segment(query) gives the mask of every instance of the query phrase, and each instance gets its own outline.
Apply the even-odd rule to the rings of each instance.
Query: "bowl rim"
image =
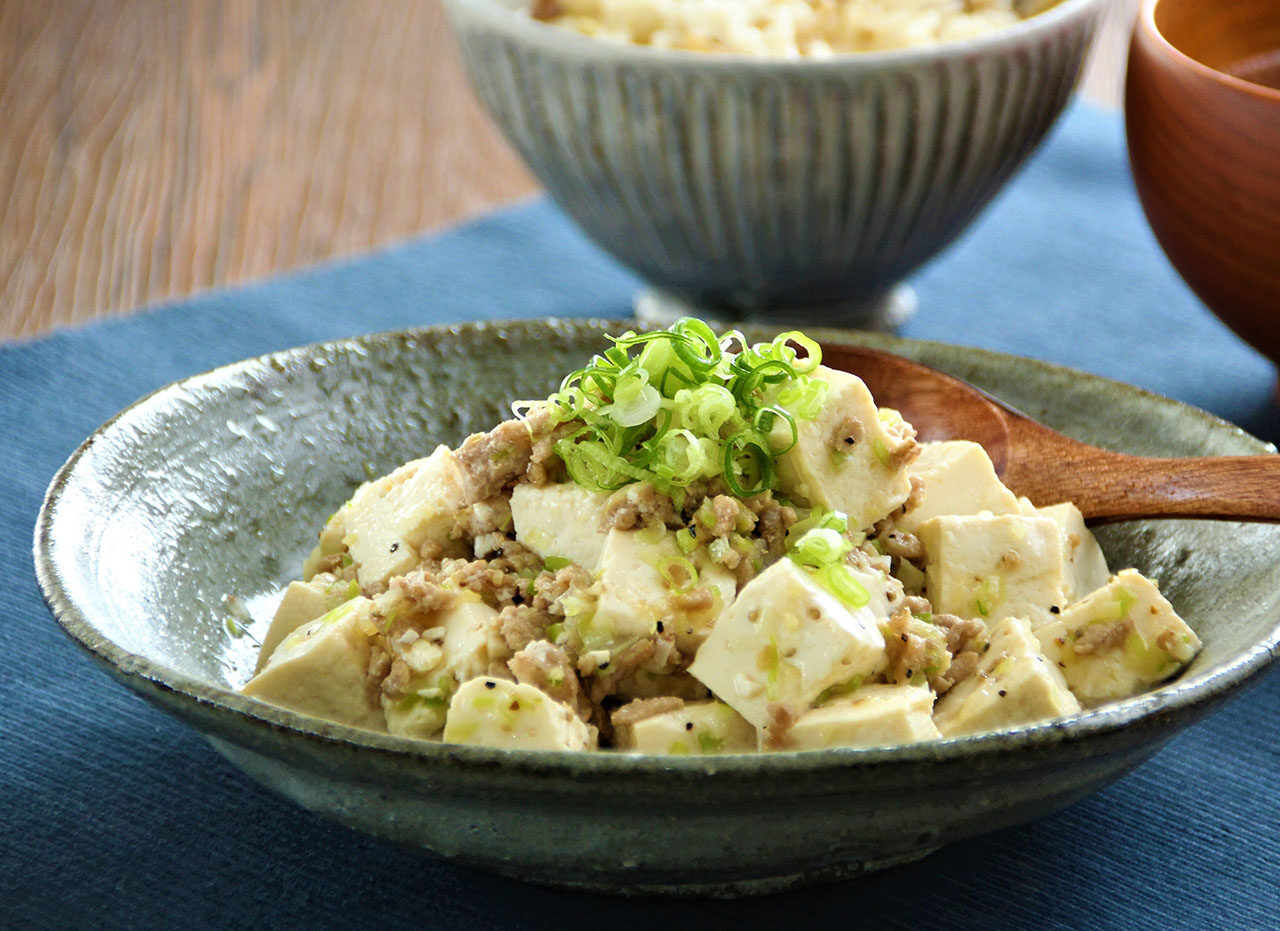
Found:
[[[1183,51],[1165,36],[1156,23],[1156,9],[1164,0],[1143,0],[1136,27],[1147,35],[1166,56],[1185,70],[1232,90],[1265,100],[1280,103],[1280,89],[1250,81],[1209,66]]]
[[[79,445],[53,477],[47,489],[34,527],[33,554],[37,580],[45,603],[64,632],[118,680],[149,698],[167,698],[166,709],[188,721],[173,705],[220,714],[228,723],[219,736],[254,728],[288,734],[291,738],[428,767],[446,765],[476,772],[492,769],[572,778],[586,774],[603,778],[642,775],[672,779],[703,775],[755,777],[761,772],[794,775],[970,760],[1100,738],[1135,725],[1152,724],[1214,703],[1259,676],[1280,657],[1280,599],[1266,606],[1276,612],[1272,629],[1248,649],[1211,669],[1130,698],[1064,718],[993,732],[883,748],[851,748],[696,756],[669,756],[606,752],[516,750],[422,741],[328,722],[260,701],[179,671],[121,647],[91,622],[92,613],[71,599],[66,573],[53,556],[59,505],[88,459],[116,438],[133,433],[128,424],[172,396],[189,397],[188,389],[197,383],[222,384],[244,372],[277,379],[319,353],[370,356],[408,340],[424,341],[466,333],[497,337],[513,330],[604,334],[638,326],[635,322],[584,317],[483,321],[415,327],[318,342],[241,360],[172,382],[145,395],[111,417]],[[1025,366],[1043,373],[1110,385],[1148,402],[1188,412],[1209,429],[1228,430],[1263,454],[1276,448],[1209,413],[1131,385],[1040,360],[957,344],[813,327],[806,332],[820,341],[843,341],[885,349],[959,351],[988,364]]]
[[[738,69],[830,75],[834,73],[926,64],[951,59],[976,58],[1005,47],[1028,44],[1047,35],[1077,27],[1113,0],[1061,0],[1053,6],[1010,26],[972,36],[923,45],[876,51],[836,53],[824,58],[785,58],[734,52],[715,53],[659,48],[599,39],[534,19],[502,0],[442,0],[457,33],[457,18],[464,16],[529,47],[582,60],[609,61],[713,72]]]

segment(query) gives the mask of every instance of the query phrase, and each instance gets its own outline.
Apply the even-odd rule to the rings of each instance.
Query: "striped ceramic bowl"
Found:
[[[645,316],[660,317],[692,308],[705,316],[869,327],[891,325],[905,313],[910,297],[901,280],[957,237],[1045,135],[1070,96],[1106,0],[1069,0],[1003,31],[937,46],[800,61],[653,49],[595,39],[527,17],[527,0],[445,0],[471,79],[498,123],[550,194],[591,238],[655,286],[638,304]]]

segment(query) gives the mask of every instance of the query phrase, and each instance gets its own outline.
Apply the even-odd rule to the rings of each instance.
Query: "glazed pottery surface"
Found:
[[[1132,565],[1151,575],[1204,639],[1205,649],[1181,678],[1143,695],[1074,717],[1000,733],[889,749],[850,749],[699,758],[514,751],[420,742],[319,721],[236,694],[253,670],[255,644],[228,631],[229,614],[261,636],[283,584],[296,577],[324,519],[365,479],[503,419],[513,399],[543,396],[626,323],[525,321],[422,329],[306,347],[232,365],[164,388],[123,412],[87,440],[53,481],[37,526],[36,564],[47,602],[67,633],[124,684],[204,733],[243,771],[316,812],[375,835],[532,881],[621,891],[738,894],[851,875],[925,855],[938,846],[1035,817],[1070,803],[1124,773],[1267,667],[1280,642],[1280,527],[1212,522],[1137,523],[1103,528],[1098,535],[1114,568]],[[1270,447],[1206,414],[1126,386],[1034,361],[940,344],[814,330],[819,338],[866,343],[920,359],[985,387],[1030,414],[1082,440],[1141,454],[1259,454]]]

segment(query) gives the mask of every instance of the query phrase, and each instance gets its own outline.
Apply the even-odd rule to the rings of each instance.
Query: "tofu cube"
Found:
[[[897,528],[914,534],[920,525],[931,518],[946,515],[970,515],[987,512],[997,515],[1020,513],[1018,498],[998,479],[991,460],[982,445],[969,441],[942,441],[922,444],[920,456],[908,469],[909,475],[917,477],[923,482],[919,501],[896,519]]]
[[[346,533],[345,524],[346,513],[350,502],[348,501],[329,517],[318,535],[318,542],[304,563],[302,575],[304,580],[309,580],[321,571],[321,563],[327,557],[348,552],[343,540]]]
[[[670,755],[703,755],[754,751],[757,745],[756,732],[750,724],[727,705],[717,700],[688,703],[681,709],[654,715],[629,725],[615,727],[614,740],[616,745],[631,752]]]
[[[242,693],[295,711],[338,723],[379,731],[385,730],[384,716],[368,673],[371,643],[373,601],[363,597],[357,597],[293,631],[282,640],[265,667],[242,688]]]
[[[480,745],[514,749],[551,750],[588,750],[596,748],[595,730],[581,721],[569,706],[551,698],[537,688],[496,678],[480,677],[463,682],[450,701],[443,737],[444,742]]]
[[[501,635],[498,612],[470,593],[462,593],[453,604],[428,617],[414,618],[414,625],[386,639],[393,659],[402,660],[408,669],[409,681],[403,691],[394,695],[383,694],[381,700],[388,731],[393,734],[428,739],[437,737],[444,725],[448,704],[459,683],[487,674],[491,663],[509,657],[510,651]],[[395,601],[397,593],[390,592],[380,598],[382,615],[388,616],[397,609],[388,603]]]
[[[527,484],[516,484],[511,496],[511,510],[517,540],[544,559],[555,557],[567,559],[590,571],[598,568],[607,535],[601,527],[601,517],[609,495],[590,491],[573,483],[537,487]]]
[[[1050,518],[983,514],[933,517],[918,527],[917,534],[925,551],[925,592],[937,612],[968,618],[980,618],[989,624],[1007,617],[1028,617],[1034,626],[1052,619],[1051,608],[1066,604],[1064,569],[1063,538],[1058,524]]]
[[[822,410],[814,420],[796,420],[798,434],[795,446],[776,460],[781,494],[803,506],[821,506],[846,513],[851,530],[868,527],[890,514],[907,500],[912,487],[905,467],[916,447],[915,441],[890,434],[866,385],[854,375],[820,366],[810,377],[824,380],[830,388]],[[790,429],[780,422],[771,438],[781,446],[790,441]]]
[[[1081,706],[1070,690],[1059,668],[1044,655],[1027,619],[1005,618],[993,627],[989,648],[982,656],[977,671],[954,687],[937,702],[934,711],[934,722],[941,734],[948,737],[986,732],[1078,713]]]
[[[1085,525],[1083,515],[1075,505],[1069,502],[1036,509],[1037,515],[1051,518],[1058,524],[1063,535],[1064,547],[1064,591],[1065,605],[1082,598],[1106,584],[1111,576],[1105,557],[1095,537]]]
[[[849,696],[832,701],[803,714],[786,734],[791,747],[797,749],[818,749],[832,747],[883,747],[939,738],[940,734],[932,719],[935,695],[930,688],[903,683],[894,685],[880,684],[863,685]]]
[[[357,577],[362,588],[385,584],[389,578],[406,573],[420,563],[418,549],[430,539],[449,552],[462,555],[461,547],[448,538],[455,518],[467,503],[463,476],[452,451],[440,445],[429,457],[412,461],[377,480],[363,485],[356,491],[345,510],[343,542],[357,565]]]
[[[745,586],[732,606],[723,614],[697,654],[688,671],[756,728],[763,729],[776,709],[798,718],[826,688],[860,676],[871,676],[884,658],[885,644],[878,625],[889,615],[883,580],[851,570],[868,591],[871,600],[863,607],[851,610],[817,583],[807,571],[784,557]]]
[[[674,634],[679,651],[687,657],[696,651],[736,594],[736,580],[728,570],[698,554],[686,557],[678,547],[674,534],[659,527],[633,531],[609,530],[599,562],[599,579],[593,588],[597,596],[594,614],[576,622],[585,650],[615,652],[658,631]],[[689,573],[692,565],[696,578]]]
[[[290,583],[275,613],[271,624],[261,644],[255,673],[263,670],[273,652],[288,635],[304,624],[317,618],[360,594],[358,585],[354,582],[337,581],[331,573],[321,573],[314,576],[308,581],[294,581]]]
[[[1062,672],[1069,687],[1085,705],[1128,697],[1164,680],[1182,670],[1201,649],[1201,641],[1192,629],[1180,618],[1152,581],[1133,570],[1122,570],[1104,586],[1065,610],[1057,620],[1035,631],[1047,656]]]

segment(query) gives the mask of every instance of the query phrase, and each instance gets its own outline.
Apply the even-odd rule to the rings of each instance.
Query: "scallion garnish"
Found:
[[[553,446],[575,484],[597,491],[610,491],[644,480],[682,505],[685,489],[697,481],[720,477],[734,496],[749,497],[777,487],[776,458],[794,446],[798,437],[797,421],[816,418],[826,394],[826,383],[809,377],[822,359],[819,344],[797,332],[784,333],[771,341],[749,345],[741,332],[732,331],[719,338],[704,322],[686,317],[667,330],[610,337],[612,345],[569,376],[542,405],[556,424],[582,424]],[[519,401],[512,409],[525,415],[533,405]]]

